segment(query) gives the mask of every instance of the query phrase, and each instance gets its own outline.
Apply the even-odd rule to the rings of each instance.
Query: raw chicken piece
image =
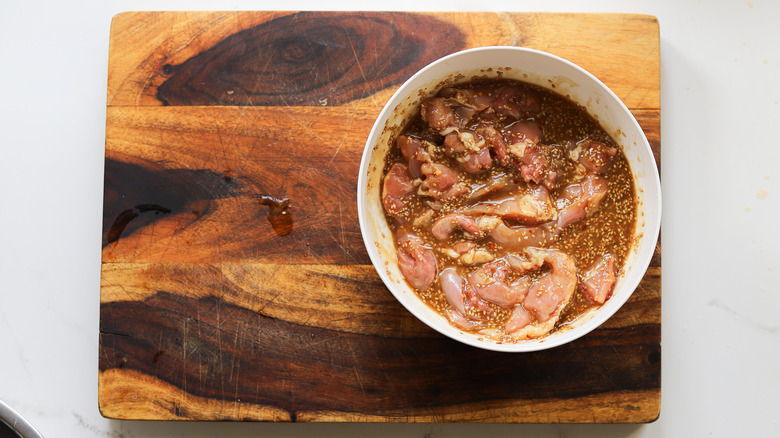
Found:
[[[492,151],[497,161],[502,165],[507,166],[511,163],[508,157],[508,147],[501,133],[491,125],[486,123],[483,123],[478,126],[475,132],[484,139],[485,143]]]
[[[472,89],[448,87],[443,89],[439,92],[439,96],[449,99],[456,102],[463,107],[468,107],[473,109],[476,111],[482,111],[488,108],[494,99],[494,97],[488,94],[488,90],[478,89]]]
[[[551,267],[549,272],[533,282],[522,303],[516,305],[504,327],[505,331],[515,339],[531,339],[546,335],[553,329],[563,310],[568,304],[576,288],[577,280],[577,270],[573,258],[557,250],[547,249],[527,248],[524,252],[527,259],[522,259],[517,256],[506,256],[505,258],[512,267],[519,271],[529,271],[538,269],[546,264]]]
[[[404,223],[405,219],[404,215],[408,213],[407,199],[414,189],[414,186],[409,178],[407,167],[399,163],[395,163],[390,169],[386,175],[383,182],[383,193],[382,200],[384,208],[387,214],[399,220],[399,222]]]
[[[488,147],[484,147],[477,152],[465,155],[462,159],[457,159],[461,163],[461,167],[468,173],[475,174],[483,172],[490,169],[492,166],[492,160],[489,149]]]
[[[512,123],[504,128],[504,136],[509,151],[515,158],[522,159],[526,147],[538,144],[542,141],[543,133],[541,126],[534,120],[523,120]]]
[[[503,259],[499,259],[495,261],[484,265],[480,267],[471,274],[468,279],[468,283],[472,286],[481,299],[505,308],[509,308],[523,301],[529,289],[531,283],[529,277],[521,277],[519,280],[512,283],[507,283],[506,278],[511,268],[509,264]]]
[[[510,189],[516,187],[512,180],[512,177],[507,174],[503,173],[498,175],[490,177],[487,182],[481,185],[475,183],[471,192],[465,201],[469,202],[473,202],[481,199],[493,193]]]
[[[541,246],[551,241],[555,237],[555,233],[551,226],[547,224],[537,226],[529,227],[524,226],[514,227],[507,226],[501,218],[494,216],[482,216],[477,219],[477,223],[481,230],[487,234],[494,242],[510,250],[517,250],[533,246]]]
[[[409,174],[412,179],[419,178],[421,175],[421,165],[426,162],[430,162],[431,159],[426,149],[426,142],[428,146],[431,144],[417,138],[403,135],[397,138],[396,143],[400,150],[407,164]]]
[[[517,304],[510,315],[505,324],[505,330],[508,334],[512,334],[525,327],[533,321],[533,317],[521,304]]]
[[[474,132],[466,130],[456,130],[449,133],[445,136],[443,147],[444,154],[450,157],[455,157],[465,171],[473,174],[482,172],[492,167],[492,160],[489,147],[482,138]]]
[[[579,150],[577,161],[585,167],[588,171],[601,174],[605,173],[611,168],[613,159],[617,153],[617,149],[604,143],[588,139],[579,143],[577,147]]]
[[[443,98],[426,98],[421,104],[421,116],[426,123],[432,128],[437,129],[444,129],[448,127],[455,127],[459,126],[458,118],[451,107],[447,106]]]
[[[447,240],[454,231],[457,226],[474,237],[478,237],[481,235],[481,231],[474,218],[461,214],[448,214],[437,219],[434,223],[431,229],[433,236],[439,240]]]
[[[468,214],[485,214],[499,216],[505,219],[514,220],[526,225],[535,225],[551,221],[555,216],[556,212],[548,191],[544,186],[538,185],[532,187],[528,190],[518,194],[514,193],[511,197],[492,201],[483,201],[463,211]]]
[[[524,181],[543,185],[551,190],[555,189],[560,163],[552,157],[554,146],[541,144],[528,145],[524,150],[524,154],[520,161],[519,170]]]
[[[418,237],[407,233],[403,228],[399,228],[398,235],[397,256],[399,269],[410,285],[416,290],[421,291],[428,289],[435,279],[437,271],[437,264],[435,256],[432,250],[424,244],[422,240]]]
[[[584,295],[594,303],[600,305],[607,301],[611,295],[617,278],[616,267],[614,257],[608,253],[598,258],[583,275],[580,284],[580,288]]]
[[[540,109],[540,105],[538,97],[536,94],[526,89],[514,86],[505,86],[500,88],[495,93],[495,97],[491,103],[490,108],[500,115],[511,118],[516,119],[520,118],[524,113],[537,113]]]
[[[606,195],[608,190],[608,184],[607,180],[600,176],[590,174],[580,183],[570,184],[563,189],[563,194],[562,203],[570,203],[559,211],[557,223],[557,230],[561,230],[574,223],[592,216],[597,210],[600,203]]]
[[[422,196],[430,196],[437,200],[442,199],[448,199],[468,192],[468,185],[460,183],[457,173],[445,165],[436,163],[424,163],[421,167],[421,171],[424,177],[423,181],[418,192]]]
[[[478,322],[472,320],[467,318],[467,317],[451,308],[449,308],[445,311],[445,315],[450,324],[454,326],[463,330],[469,331],[473,331],[479,328]]]
[[[457,311],[463,315],[466,314],[463,291],[464,283],[463,279],[452,266],[443,270],[439,275],[442,290],[448,303]]]
[[[526,248],[525,253],[530,261],[526,262],[513,263],[514,266],[530,270],[537,269],[546,264],[550,267],[550,271],[532,284],[523,302],[524,307],[540,322],[551,320],[555,321],[571,297],[576,288],[577,282],[577,268],[573,259],[561,251],[549,249]]]

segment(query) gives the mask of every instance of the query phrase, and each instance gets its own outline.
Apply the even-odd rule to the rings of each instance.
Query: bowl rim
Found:
[[[359,170],[357,197],[358,216],[361,234],[368,253],[374,267],[386,287],[401,304],[420,321],[436,331],[456,341],[485,350],[516,353],[540,351],[569,343],[593,331],[614,315],[631,297],[645,276],[655,250],[660,234],[662,211],[662,194],[658,165],[644,131],[626,105],[613,91],[594,75],[571,61],[551,53],[531,48],[501,45],[476,47],[456,52],[437,59],[423,67],[398,87],[383,107],[375,121],[365,143]],[[454,58],[489,51],[521,52],[550,59],[563,64],[583,75],[618,105],[618,112],[626,114],[631,125],[638,135],[638,147],[644,150],[653,158],[650,175],[644,187],[651,185],[657,195],[654,200],[657,205],[656,212],[650,217],[645,210],[645,225],[642,240],[651,242],[652,248],[648,255],[640,259],[639,249],[632,269],[642,270],[630,283],[621,284],[622,289],[631,289],[621,299],[619,305],[615,305],[605,311],[603,305],[599,307],[592,317],[580,325],[564,331],[557,336],[551,336],[509,343],[501,343],[480,337],[453,327],[443,328],[429,322],[427,317],[406,302],[407,297],[396,291],[394,284],[382,268],[383,260],[373,247],[374,241],[369,234],[366,216],[367,182],[370,161],[377,142],[390,116],[402,103],[403,98],[416,91],[420,86],[411,86],[418,78],[437,66],[450,61]],[[498,65],[474,66],[474,68],[502,67]],[[414,291],[414,298],[427,306]],[[635,184],[638,176],[634,175]]]
[[[18,434],[22,438],[44,438],[22,415],[1,400],[0,401],[0,423],[3,423],[14,432]]]

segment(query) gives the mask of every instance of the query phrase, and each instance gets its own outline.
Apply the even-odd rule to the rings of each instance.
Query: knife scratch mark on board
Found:
[[[341,139],[334,154],[330,160],[332,164],[336,157],[339,153],[342,147],[346,141],[349,134],[351,130],[351,126],[355,118],[352,114],[351,116],[347,118],[346,125],[344,132],[344,134]]]
[[[105,285],[106,286],[119,288],[121,290],[127,295],[129,301],[134,301],[145,302],[141,294],[136,295],[132,293],[126,288],[124,284],[116,282],[112,282]]]
[[[354,346],[352,346],[353,368],[355,372],[356,378],[361,390],[364,399],[367,399],[367,396],[358,367],[359,359],[358,361],[357,355],[355,351]]]
[[[269,299],[265,300],[265,301],[261,307],[257,310],[257,313],[266,316],[270,316],[265,313],[264,312],[265,308],[272,304],[282,293],[284,289],[276,289],[274,295]],[[274,275],[278,270],[278,266],[274,271]],[[270,279],[269,277],[269,283],[271,278],[273,278],[273,274]]]
[[[365,84],[369,84],[370,82],[363,68],[360,57],[357,52],[349,32],[345,30],[345,34],[355,59],[356,65],[358,68]],[[375,94],[376,94],[373,89],[369,94],[373,104],[377,105]]]
[[[159,375],[159,359],[164,353],[164,349],[162,331],[160,331],[157,344],[157,350],[153,359],[153,364],[154,362],[155,368],[154,375],[155,377]]]
[[[308,126],[303,123],[299,118],[294,116],[288,108],[283,108],[282,113],[286,116],[292,121],[298,125],[311,135],[314,139],[323,144],[327,144],[324,140],[317,135],[316,131],[313,130],[311,126],[311,121]],[[289,107],[286,103],[285,101],[285,105]]]
[[[521,34],[520,30],[510,14],[506,13],[500,13],[499,16],[508,31],[507,37],[511,38],[511,40],[505,42],[506,44],[514,46],[522,44],[519,38]]]
[[[240,380],[239,378],[240,370],[240,366],[241,362],[239,361],[237,364],[235,384],[234,391],[234,395],[233,397],[234,401],[233,403],[235,411],[234,412],[235,418],[239,418],[240,400],[241,402],[240,395],[240,388],[239,384]]]
[[[349,255],[348,245],[346,240],[344,224],[342,206],[342,196],[340,190],[338,193],[339,223],[340,234],[341,240],[340,245],[345,254]]]
[[[183,318],[183,323],[182,348],[182,374],[183,378],[182,385],[182,399],[181,403],[185,406],[187,405],[187,374],[187,338],[188,334],[187,329],[187,318]]]
[[[284,193],[283,191],[290,173],[294,165],[297,155],[299,142],[293,142],[293,148],[291,153],[289,162],[282,179],[282,184],[280,188],[280,193]],[[280,110],[286,117],[292,121],[297,124],[312,135],[315,139],[320,140],[314,132],[312,131],[310,126],[308,127],[303,125],[298,118],[292,115],[284,108],[280,108]],[[286,106],[289,106],[285,100],[283,100]]]
[[[388,374],[386,366],[382,366],[380,367],[382,376],[384,377],[385,383],[389,384],[391,381],[390,375]],[[371,347],[371,351],[376,361],[376,363],[380,363],[379,364],[383,363],[376,348],[376,346],[372,345]]]
[[[229,159],[227,155],[226,146],[222,136],[221,131],[219,124],[215,121],[214,120],[214,124],[218,138],[219,143],[221,147],[222,157],[224,161],[225,165],[225,167],[227,167],[231,160]]]
[[[222,334],[223,330],[221,328],[221,304],[222,300],[216,300],[216,328],[217,340],[218,362],[218,367],[220,379],[220,391],[224,399],[225,389],[225,381],[224,383],[225,376],[223,360],[223,354],[224,350],[222,344]]]
[[[236,357],[235,353],[231,353],[231,359],[230,372],[228,380],[233,382],[234,378],[234,368],[235,370],[235,379],[236,385],[234,398],[238,398],[239,391],[238,390],[238,386],[240,365],[240,361],[236,361]],[[233,347],[232,352],[239,351],[239,334],[241,331],[241,324],[239,323],[236,328],[234,339]]]
[[[333,233],[333,231],[327,228],[326,232],[330,237],[339,247],[339,248],[351,262],[356,262],[353,255],[349,251],[347,247],[342,243],[343,241]],[[319,259],[324,260],[320,256]]]
[[[203,368],[204,364],[203,358],[203,354],[199,352],[198,371],[198,381],[203,383]],[[197,328],[198,332],[198,339],[203,339],[202,329],[202,324],[198,324]],[[200,307],[198,307],[196,316],[198,321],[202,321],[201,315],[201,311]]]

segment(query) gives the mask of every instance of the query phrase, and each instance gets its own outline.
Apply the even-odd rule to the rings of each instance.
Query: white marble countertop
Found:
[[[780,139],[780,2],[766,1],[547,1],[527,2],[512,0],[397,1],[390,4],[372,4],[349,0],[285,2],[283,10],[470,10],[620,12],[652,14],[660,19],[662,60],[663,304],[662,408],[659,421],[648,425],[468,425],[187,423],[114,421],[101,418],[97,407],[98,319],[107,56],[110,18],[124,10],[224,10],[279,9],[281,5],[247,1],[7,1],[0,2],[0,285],[0,398],[21,413],[47,437],[234,437],[257,436],[311,437],[372,436],[468,437],[473,436],[632,436],[780,436],[780,226]]]

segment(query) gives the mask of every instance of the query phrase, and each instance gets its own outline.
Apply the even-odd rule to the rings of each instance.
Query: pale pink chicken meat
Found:
[[[453,106],[453,110],[457,115],[459,119],[459,126],[465,126],[471,118],[476,112],[474,108],[462,106]]]
[[[460,241],[454,243],[451,247],[454,251],[462,255],[471,250],[476,249],[476,245],[474,242]]]
[[[485,143],[492,151],[495,158],[501,165],[507,166],[510,164],[510,160],[508,156],[508,147],[501,133],[493,126],[489,124],[480,124],[477,128],[475,132],[484,139]]]
[[[580,289],[586,297],[596,304],[604,304],[610,297],[617,279],[617,275],[615,262],[615,258],[609,254],[605,254],[598,258],[582,276],[580,284]]]
[[[540,322],[546,322],[552,318],[556,319],[569,300],[576,289],[577,281],[577,268],[574,259],[561,251],[549,249],[526,248],[524,252],[528,258],[528,262],[515,262],[519,268],[530,270],[538,269],[545,265],[550,266],[550,271],[532,284],[523,302],[523,306]]]
[[[538,94],[531,90],[515,86],[456,88],[452,87],[445,88],[440,91],[439,96],[449,99],[456,105],[470,108],[478,112],[484,112],[483,117],[489,117],[493,114],[513,119],[517,119],[524,115],[534,114],[539,112],[541,108],[540,101]]]
[[[423,147],[423,142],[419,139],[414,137],[403,135],[397,137],[396,143],[401,152],[404,159],[408,161],[408,160],[412,159],[419,149]]]
[[[493,262],[483,265],[473,272],[468,278],[468,282],[474,289],[477,294],[484,300],[505,308],[509,308],[523,301],[530,286],[530,279],[523,277],[516,281],[511,283],[506,282],[506,278],[511,268],[509,264],[502,258]]]
[[[529,90],[512,86],[505,86],[498,89],[493,100],[490,105],[493,110],[500,115],[514,119],[518,119],[525,113],[537,113],[541,108],[538,96]]]
[[[479,91],[451,88],[442,89],[438,96],[426,99],[421,103],[421,118],[431,127],[445,133],[453,128],[462,128],[466,126],[474,115],[488,108],[489,104],[493,102],[494,98]]]
[[[464,193],[469,189],[459,183],[458,174],[444,164],[432,163],[423,163],[421,169],[424,179],[420,187],[424,190],[423,195],[430,196],[436,199],[446,199]]]
[[[470,153],[464,156],[462,161],[460,160],[462,168],[467,172],[473,174],[478,174],[490,169],[492,166],[492,160],[489,148],[483,147],[478,152]]]
[[[557,250],[533,248],[526,248],[523,252],[524,258],[514,255],[507,255],[504,259],[509,266],[518,273],[528,273],[539,269],[545,265],[549,266],[550,271],[532,282],[528,277],[524,277],[529,284],[523,299],[509,303],[512,312],[504,324],[503,331],[514,339],[530,339],[545,335],[551,331],[557,322],[563,309],[567,306],[576,289],[577,279],[577,268],[573,258]]]
[[[382,199],[383,205],[387,214],[395,218],[401,222],[405,222],[404,214],[408,212],[407,200],[415,188],[409,178],[407,167],[399,163],[395,163],[390,169],[386,175],[383,182],[383,192]]]
[[[508,291],[508,285],[506,285],[505,280],[510,270],[509,264],[505,260],[501,259],[482,266],[475,270],[468,278],[468,282],[474,289],[479,296],[488,295],[496,295]],[[490,289],[497,289],[491,292]]]
[[[425,149],[425,143],[420,139],[402,135],[397,138],[396,143],[400,150],[407,164],[409,174],[412,179],[421,177],[421,171],[420,169],[423,162],[427,162],[430,158]]]
[[[481,297],[470,283],[466,282],[464,286],[464,294],[466,298],[469,308],[477,310],[482,312],[488,315],[494,315],[495,311],[488,302]]]
[[[450,127],[457,127],[459,123],[458,117],[450,106],[446,105],[444,98],[434,98],[426,98],[421,104],[421,116],[431,128],[442,129]]]
[[[503,128],[509,154],[517,161],[521,176],[524,181],[544,185],[549,189],[555,189],[559,164],[552,156],[553,146],[540,143],[543,139],[543,131],[540,125],[534,120],[521,120]]]
[[[465,212],[469,214],[485,214],[499,216],[505,219],[517,221],[526,225],[535,225],[551,221],[555,216],[556,212],[548,191],[544,186],[536,185],[520,193],[512,193],[505,197],[495,200],[481,202],[473,206],[468,208]]]
[[[397,251],[398,265],[402,274],[409,284],[416,290],[421,291],[428,289],[435,279],[437,271],[437,262],[433,251],[418,237],[408,233],[401,227],[397,234]]]
[[[465,171],[473,174],[480,173],[492,167],[492,160],[489,147],[482,138],[474,132],[466,130],[457,130],[447,134],[444,139],[443,150],[446,156],[455,157]]]
[[[496,243],[508,250],[514,251],[533,246],[542,246],[552,242],[556,235],[552,225],[546,224],[535,226],[519,226],[509,227],[501,218],[494,216],[483,216],[477,219],[477,223],[482,231]]]
[[[543,138],[543,131],[539,123],[534,120],[521,120],[506,126],[503,131],[510,153],[514,154],[516,158],[522,158],[523,154],[523,147],[537,144],[541,142]]]
[[[505,332],[518,339],[538,337],[549,332],[572,297],[577,281],[577,270],[572,258],[558,250],[542,250],[529,247],[525,252],[528,259],[524,260],[516,256],[510,256],[482,266],[469,275],[468,284],[472,286],[481,299],[512,311],[504,325]],[[525,273],[541,268],[545,264],[550,265],[550,271],[533,282],[529,276],[524,276],[511,283],[507,283],[506,279],[510,270]]]
[[[455,268],[450,267],[443,270],[439,275],[442,292],[443,292],[447,301],[455,310],[464,315],[466,314],[463,289],[464,285],[464,280],[457,272]]]
[[[533,182],[537,184],[541,184],[551,190],[555,189],[559,171],[558,170],[559,164],[552,156],[553,145],[535,144],[525,148],[523,157],[521,158],[519,168],[522,179],[527,182]]]
[[[451,325],[460,329],[468,331],[473,331],[479,328],[478,322],[472,320],[468,318],[463,314],[457,311],[452,308],[448,308],[445,312],[445,316]]]
[[[604,174],[611,168],[613,160],[617,153],[617,149],[604,143],[588,139],[579,143],[577,146],[579,150],[578,162],[584,166],[590,172]]]
[[[431,232],[436,239],[443,241],[448,239],[458,227],[475,238],[481,236],[481,230],[474,218],[461,214],[449,214],[441,217],[435,221],[431,228]]]
[[[469,202],[479,201],[491,194],[501,191],[507,191],[516,188],[516,184],[514,184],[513,179],[509,174],[502,173],[491,177],[482,184],[473,184],[472,189],[466,200]]]
[[[454,156],[466,153],[470,147],[476,147],[476,139],[473,133],[467,132],[453,131],[445,135],[443,145],[443,150],[446,156]]]
[[[488,91],[484,89],[469,89],[461,88],[447,87],[438,92],[441,97],[452,99],[462,106],[472,108],[476,111],[482,111],[488,108],[493,101],[494,97],[488,94]]]
[[[607,180],[600,176],[590,174],[580,183],[570,184],[563,189],[563,197],[561,201],[562,204],[569,203],[559,211],[557,223],[557,229],[561,230],[574,223],[590,217],[597,211],[599,205],[606,195],[608,190],[608,184]]]
[[[528,326],[533,320],[532,316],[520,303],[514,307],[513,310],[505,324],[505,331],[510,334],[512,334]]]

